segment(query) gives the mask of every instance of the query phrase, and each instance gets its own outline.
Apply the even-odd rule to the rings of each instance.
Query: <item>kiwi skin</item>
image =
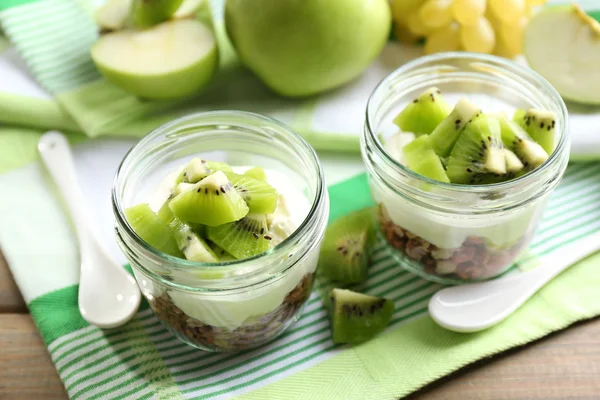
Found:
[[[334,343],[339,344],[343,343],[356,344],[364,342],[372,338],[384,330],[388,325],[393,315],[394,309],[394,303],[390,300],[367,295],[344,289],[335,288],[330,293],[331,311],[332,339]]]
[[[319,265],[319,273],[326,278],[336,281],[350,284],[364,282],[367,278],[371,250],[375,237],[373,218],[373,208],[366,208],[341,217],[332,222],[327,230],[320,250]]]

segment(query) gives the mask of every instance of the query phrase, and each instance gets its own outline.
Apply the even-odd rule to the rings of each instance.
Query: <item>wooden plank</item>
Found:
[[[48,353],[29,314],[0,314],[0,399],[21,400],[41,399],[48,400],[62,400],[68,398]]]
[[[27,308],[11,274],[5,259],[4,259],[0,250],[0,313],[27,313]]]

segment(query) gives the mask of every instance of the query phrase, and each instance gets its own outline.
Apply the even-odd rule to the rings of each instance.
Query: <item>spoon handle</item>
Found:
[[[439,291],[431,299],[429,305],[430,314],[437,323],[448,329],[461,332],[472,332],[485,329],[501,321],[513,312],[538,290],[561,272],[580,260],[600,249],[600,231],[563,246],[559,251],[541,257],[541,266],[527,272],[511,274],[505,277],[484,282],[446,288]]]
[[[85,246],[91,234],[88,228],[88,220],[83,208],[84,201],[82,193],[77,183],[73,159],[69,144],[65,136],[61,133],[54,131],[49,131],[40,138],[38,145],[38,149],[42,159],[60,192],[70,212],[73,221],[80,246]]]

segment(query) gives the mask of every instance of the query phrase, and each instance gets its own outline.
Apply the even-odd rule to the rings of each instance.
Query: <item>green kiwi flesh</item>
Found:
[[[441,157],[447,157],[450,153],[459,136],[463,131],[466,124],[481,113],[480,108],[463,97],[457,103],[449,116],[444,119],[433,131],[430,136],[431,144],[436,154]]]
[[[217,245],[212,242],[210,242],[210,246],[212,250],[222,263],[223,262],[228,262],[237,260],[237,258],[236,258]]]
[[[403,151],[408,167],[415,172],[432,179],[448,183],[450,180],[439,157],[435,152],[432,145],[430,135],[422,135],[409,143],[403,147]]]
[[[333,342],[337,344],[345,343],[356,344],[364,342],[372,338],[384,330],[388,325],[391,320],[394,309],[394,303],[390,300],[376,297],[354,292],[349,290],[336,288],[331,291],[331,298],[332,310],[331,314],[332,336]]]
[[[319,260],[319,273],[332,280],[345,283],[358,283],[366,281],[371,249],[375,236],[373,222],[373,211],[370,207],[341,217],[332,222],[328,228],[321,246]]]
[[[272,239],[269,235],[266,219],[264,214],[249,214],[237,221],[217,226],[207,226],[207,233],[208,239],[227,252],[236,258],[241,259],[255,256],[269,249]]]
[[[515,113],[512,119],[517,118],[517,123],[545,150],[547,154],[551,154],[554,150],[555,144],[555,135],[556,115],[552,112],[535,109],[528,109],[522,117],[518,118],[523,112]]]
[[[428,89],[417,98],[407,105],[396,117],[393,122],[404,132],[411,132],[418,136],[424,134],[431,134],[438,125],[450,114],[452,109],[443,97],[439,89],[434,87]]]
[[[489,173],[500,175],[506,174],[506,164],[501,137],[501,131],[500,124],[497,119],[482,115],[467,124],[464,130],[460,135],[449,157],[446,172],[452,183],[465,184],[478,184],[477,180],[483,175]]]
[[[190,222],[210,226],[215,226],[239,220],[249,213],[249,209],[244,200],[230,182],[222,171],[218,171],[213,174],[205,178],[196,184],[193,188],[178,195],[170,201],[168,205],[175,216],[186,222]]]
[[[179,248],[187,260],[199,262],[214,263],[219,262],[219,259],[208,245],[192,227],[177,218],[173,218],[169,225],[175,239]]]
[[[168,225],[153,212],[148,204],[143,203],[127,208],[124,213],[129,223],[138,236],[149,245],[162,252],[177,257],[183,256],[176,242]]]
[[[533,140],[519,124],[506,118],[498,118],[501,126],[501,135],[504,146],[515,154],[520,159],[527,170],[533,169],[539,166],[548,159],[548,154],[538,143]]]
[[[266,174],[263,168],[261,167],[254,167],[245,171],[243,175],[248,176],[255,179],[263,182],[267,182],[267,179]]]
[[[213,174],[217,171],[231,172],[232,168],[227,164],[223,162],[209,161],[198,158],[194,158],[186,164],[174,183],[177,185],[182,182],[191,184],[196,183],[208,176]]]
[[[183,0],[133,0],[130,11],[130,18],[132,25],[138,28],[146,28],[167,20],[176,12],[183,2]]]
[[[271,214],[277,209],[278,193],[273,187],[266,182],[255,179],[249,176],[241,175],[230,172],[225,172],[226,177],[230,180],[236,190],[246,202],[251,213],[258,213]]]

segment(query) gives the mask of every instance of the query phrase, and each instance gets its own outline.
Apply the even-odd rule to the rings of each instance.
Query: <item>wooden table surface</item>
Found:
[[[565,331],[554,334],[538,342],[472,365],[423,389],[409,398],[413,400],[524,400],[528,399],[551,400],[600,400],[600,318],[578,324]],[[0,400],[30,400],[34,399],[53,400],[67,399],[66,393],[8,269],[0,253]]]

